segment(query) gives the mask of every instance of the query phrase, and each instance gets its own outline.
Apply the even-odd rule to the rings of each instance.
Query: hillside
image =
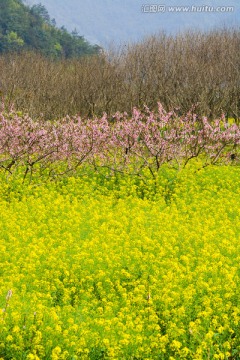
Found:
[[[40,4],[28,6],[20,0],[0,0],[0,53],[15,52],[19,52],[23,50],[32,50],[37,51],[47,56],[54,58],[69,58],[78,57],[84,55],[97,53],[99,49],[98,45],[92,46],[83,36],[79,36],[77,32],[70,33],[63,27],[60,29],[56,27],[55,20],[51,20],[47,10],[44,6]]]
[[[41,2],[48,10],[51,16],[55,18],[58,25],[60,26],[64,25],[70,31],[76,29],[90,41],[107,48],[112,42],[117,45],[140,40],[147,35],[151,35],[163,30],[169,33],[173,34],[190,29],[209,30],[216,27],[227,26],[237,26],[240,22],[240,3],[236,0],[223,1],[219,0],[211,0],[207,1],[207,5],[216,7],[219,6],[234,6],[233,12],[214,12],[208,11],[188,12],[180,11],[170,12],[166,10],[165,13],[146,13],[142,12],[142,5],[146,3],[141,0],[93,0],[89,1],[77,0],[71,0],[67,1],[61,0],[41,0]],[[166,4],[166,6],[193,6],[192,0],[185,0],[181,2],[177,0],[169,0],[165,2],[145,2],[148,4]],[[196,4],[199,10],[206,5],[206,1],[202,0],[198,0]],[[28,4],[36,4],[40,0],[24,0]]]

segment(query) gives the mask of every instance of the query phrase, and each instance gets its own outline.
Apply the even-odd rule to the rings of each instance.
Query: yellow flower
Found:
[[[59,357],[61,353],[62,349],[61,351],[61,347],[58,346],[56,347],[52,350],[51,359],[53,360],[57,360],[61,358]]]
[[[9,334],[6,338],[7,343],[8,342],[12,342],[13,341],[13,337],[10,335]]]

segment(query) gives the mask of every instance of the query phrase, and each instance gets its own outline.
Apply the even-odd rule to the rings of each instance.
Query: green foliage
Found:
[[[17,52],[24,50],[32,50],[37,51],[46,56],[57,59],[60,58],[74,58],[84,55],[97,54],[100,48],[98,46],[89,44],[84,38],[76,33],[72,34],[68,33],[65,28],[58,29],[55,25],[55,21],[50,19],[50,17],[45,7],[40,4],[29,7],[23,4],[21,0],[1,0],[0,9],[0,53]]]

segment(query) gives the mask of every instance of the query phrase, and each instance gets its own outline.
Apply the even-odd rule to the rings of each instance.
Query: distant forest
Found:
[[[70,33],[63,27],[59,29],[56,27],[55,20],[50,18],[48,12],[44,6],[40,4],[34,5],[30,7],[26,5],[20,0],[0,0],[0,54],[12,52],[19,52],[32,50],[40,53],[43,55],[55,59],[68,58],[77,58],[84,55],[98,54],[101,48],[97,45],[92,45],[82,36],[75,32]]]

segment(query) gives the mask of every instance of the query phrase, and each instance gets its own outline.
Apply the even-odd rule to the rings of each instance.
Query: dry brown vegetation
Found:
[[[197,113],[211,117],[217,117],[223,112],[229,117],[240,119],[240,29],[223,29],[207,33],[193,32],[186,33],[173,37],[162,34],[145,39],[142,43],[134,44],[121,49],[109,51],[96,56],[86,57],[77,60],[53,62],[37,54],[31,53],[4,56],[0,57],[0,89],[6,105],[14,104],[17,109],[30,114],[35,119],[43,114],[46,120],[79,113],[83,116],[100,116],[104,112],[111,114],[117,111],[131,111],[132,107],[136,106],[141,109],[145,104],[153,110],[159,100],[167,110],[174,108],[180,108],[182,113],[186,112],[194,105]]]

